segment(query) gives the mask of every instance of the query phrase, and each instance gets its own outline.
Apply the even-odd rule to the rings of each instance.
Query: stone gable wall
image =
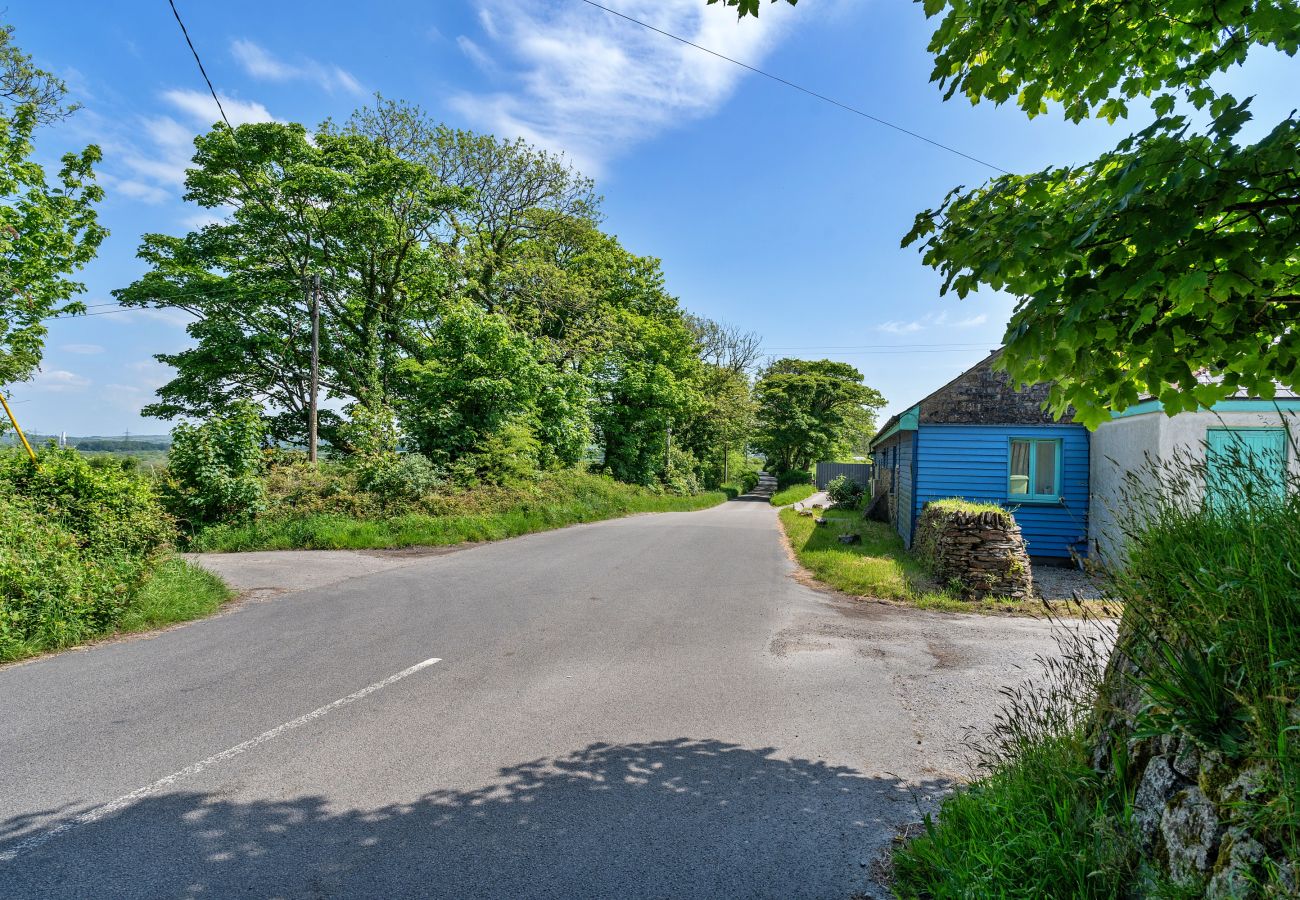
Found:
[[[923,424],[1053,424],[1056,420],[1041,407],[1048,395],[1050,383],[1029,385],[1018,393],[1006,373],[994,371],[991,365],[996,358],[991,356],[921,403],[919,422]],[[1073,418],[1068,415],[1059,421],[1068,424]]]

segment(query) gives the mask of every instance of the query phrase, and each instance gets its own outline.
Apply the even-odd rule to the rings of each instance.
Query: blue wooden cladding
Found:
[[[973,501],[996,503],[1012,511],[1033,556],[1069,557],[1071,549],[1083,554],[1086,550],[1089,485],[1089,433],[1079,425],[971,425],[921,424],[916,433],[916,463],[915,490],[912,499],[913,523],[926,501],[957,497]],[[1020,500],[1011,495],[1011,442],[1013,438],[1061,441],[1058,499]],[[913,525],[899,522],[901,533],[909,544]]]

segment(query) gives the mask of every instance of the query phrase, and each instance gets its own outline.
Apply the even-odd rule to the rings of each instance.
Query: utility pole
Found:
[[[319,364],[319,321],[320,275],[315,275],[308,293],[310,297],[309,303],[311,322],[310,400],[309,423],[309,460],[313,463],[317,463]]]
[[[665,478],[671,476],[671,458],[672,436],[672,427],[668,425],[666,433],[665,458]]]

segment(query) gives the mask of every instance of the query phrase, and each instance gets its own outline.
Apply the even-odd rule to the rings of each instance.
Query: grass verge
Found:
[[[360,518],[334,513],[270,516],[245,524],[211,526],[195,535],[189,548],[196,551],[221,552],[290,549],[370,549],[444,545],[494,540],[638,513],[692,511],[714,506],[738,495],[739,489],[733,486],[692,496],[658,494],[646,488],[617,482],[606,476],[566,471],[543,479],[538,484],[512,492],[467,492],[455,498],[455,504],[444,514],[415,513],[371,518]]]
[[[120,620],[116,629],[119,634],[150,630],[212,614],[224,603],[233,598],[234,592],[217,576],[179,558],[172,558],[163,563],[142,587]]]
[[[818,491],[813,484],[797,484],[785,488],[775,493],[770,499],[770,503],[774,506],[783,506],[795,503],[806,499]]]
[[[1124,805],[1089,763],[1087,744],[1079,730],[1037,743],[1009,764],[947,798],[941,807],[937,824],[927,815],[923,833],[896,851],[893,861],[894,891],[903,899],[980,897],[1025,898],[1055,897],[1108,898],[1123,896],[1133,880],[1131,846]]]
[[[902,602],[920,608],[956,612],[990,612],[1042,617],[1048,613],[1042,600],[1006,600],[1002,599],[964,600],[936,585],[929,577],[923,565],[908,553],[897,533],[888,524],[864,519],[860,511],[828,509],[820,514],[828,520],[827,526],[816,526],[813,517],[801,517],[795,509],[781,509],[779,517],[797,561],[819,581],[835,589],[855,596]],[[1082,608],[1074,600],[1069,603],[1053,601],[1051,607],[1059,615],[1077,615]],[[856,544],[840,544],[838,535],[856,532],[862,541]]]
[[[0,664],[17,661],[120,635],[148,631],[211,615],[223,604],[234,597],[234,592],[216,576],[177,557],[172,557],[162,562],[128,601],[112,625],[95,630],[63,628],[52,638],[7,642],[0,649]]]

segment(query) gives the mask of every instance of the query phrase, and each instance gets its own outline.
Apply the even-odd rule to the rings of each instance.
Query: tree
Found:
[[[762,357],[762,337],[754,331],[743,331],[735,326],[688,314],[685,321],[696,335],[699,342],[701,359],[707,363],[739,375],[748,374]]]
[[[625,307],[613,311],[610,321],[612,339],[610,348],[595,359],[592,374],[597,402],[592,414],[604,448],[605,464],[617,479],[648,485],[668,475],[666,458],[670,430],[683,430],[700,412],[701,400],[699,389],[700,362],[695,354],[694,337],[680,317],[655,315],[651,311]]]
[[[848,451],[858,430],[871,425],[876,410],[886,405],[880,392],[863,384],[863,374],[848,364],[828,360],[812,361],[784,358],[773,363],[760,375],[754,391],[757,408],[753,445],[768,458],[769,467],[778,472],[807,469],[815,462],[843,455]]]
[[[557,156],[531,146],[521,138],[510,141],[448,127],[432,121],[418,105],[377,97],[375,105],[356,112],[338,131],[366,136],[385,146],[402,159],[426,167],[438,182],[462,187],[474,201],[452,210],[443,222],[441,240],[459,259],[466,295],[488,311],[526,317],[538,297],[529,289],[538,284],[530,275],[535,258],[526,251],[540,244],[561,245],[574,220],[592,229],[598,224],[600,199],[594,194],[594,183]]]
[[[419,450],[439,464],[470,460],[479,475],[491,476],[496,462],[493,452],[502,441],[511,441],[519,459],[513,461],[516,472],[534,471],[548,464],[573,464],[585,449],[589,434],[581,384],[572,372],[561,372],[545,364],[534,342],[511,327],[505,317],[465,304],[444,314],[419,358],[403,362],[407,394],[398,411],[406,433],[412,436]]]
[[[729,464],[732,454],[744,451],[753,429],[755,410],[751,387],[747,376],[730,368],[704,362],[699,379],[700,405],[694,417],[679,433],[678,441],[692,453],[699,463],[701,481],[710,486],[725,483],[730,477]]]
[[[54,315],[84,312],[84,304],[71,299],[85,287],[67,277],[91,260],[108,232],[97,223],[95,207],[104,194],[92,171],[101,158],[99,147],[91,144],[80,152],[64,154],[55,185],[48,184],[44,168],[32,160],[35,153],[34,135],[38,126],[69,114],[73,108],[62,105],[66,90],[60,79],[38,68],[12,43],[12,27],[0,27],[0,308],[0,385],[29,379],[42,362],[46,330],[44,320]]]
[[[305,290],[310,276],[321,276],[321,382],[332,396],[380,407],[390,405],[400,362],[422,352],[421,326],[438,317],[455,273],[430,238],[449,210],[467,201],[465,192],[440,184],[424,166],[402,160],[381,144],[359,135],[320,132],[310,139],[301,124],[260,123],[239,126],[233,133],[222,124],[197,139],[194,166],[186,173],[187,199],[213,210],[233,209],[226,220],[180,237],[146,234],[138,255],[151,265],[151,272],[114,295],[125,305],[183,308],[197,317],[188,329],[197,346],[157,358],[177,368],[178,376],[159,391],[160,400],[143,411],[152,416],[207,415],[242,397],[253,398],[281,413],[273,430],[277,438],[298,439],[305,430],[308,397],[309,314]],[[336,422],[325,416],[321,434],[337,438]]]
[[[1242,391],[1272,397],[1275,382],[1300,389],[1300,341],[1293,328],[1300,289],[1300,122],[1291,114],[1254,145],[1236,144],[1250,106],[1213,88],[1213,77],[1242,62],[1253,48],[1268,47],[1293,55],[1300,46],[1300,8],[1288,0],[1225,4],[1208,0],[1030,3],[1013,0],[923,0],[927,16],[941,16],[929,47],[936,61],[932,78],[974,102],[1014,100],[1029,116],[1041,114],[1055,101],[1073,122],[1095,114],[1114,121],[1127,115],[1129,102],[1150,100],[1158,120],[1091,163],[1025,175],[1004,175],[975,190],[956,189],[938,208],[921,212],[903,244],[919,242],[926,262],[945,275],[944,288],[964,296],[980,284],[1009,291],[1019,298],[999,364],[1021,382],[1054,381],[1048,405],[1059,415],[1073,405],[1077,420],[1093,425],[1145,396],[1156,396],[1171,415]],[[1210,114],[1209,127],[1196,132],[1177,111],[1180,102]],[[757,14],[756,0],[724,0],[746,14]]]

